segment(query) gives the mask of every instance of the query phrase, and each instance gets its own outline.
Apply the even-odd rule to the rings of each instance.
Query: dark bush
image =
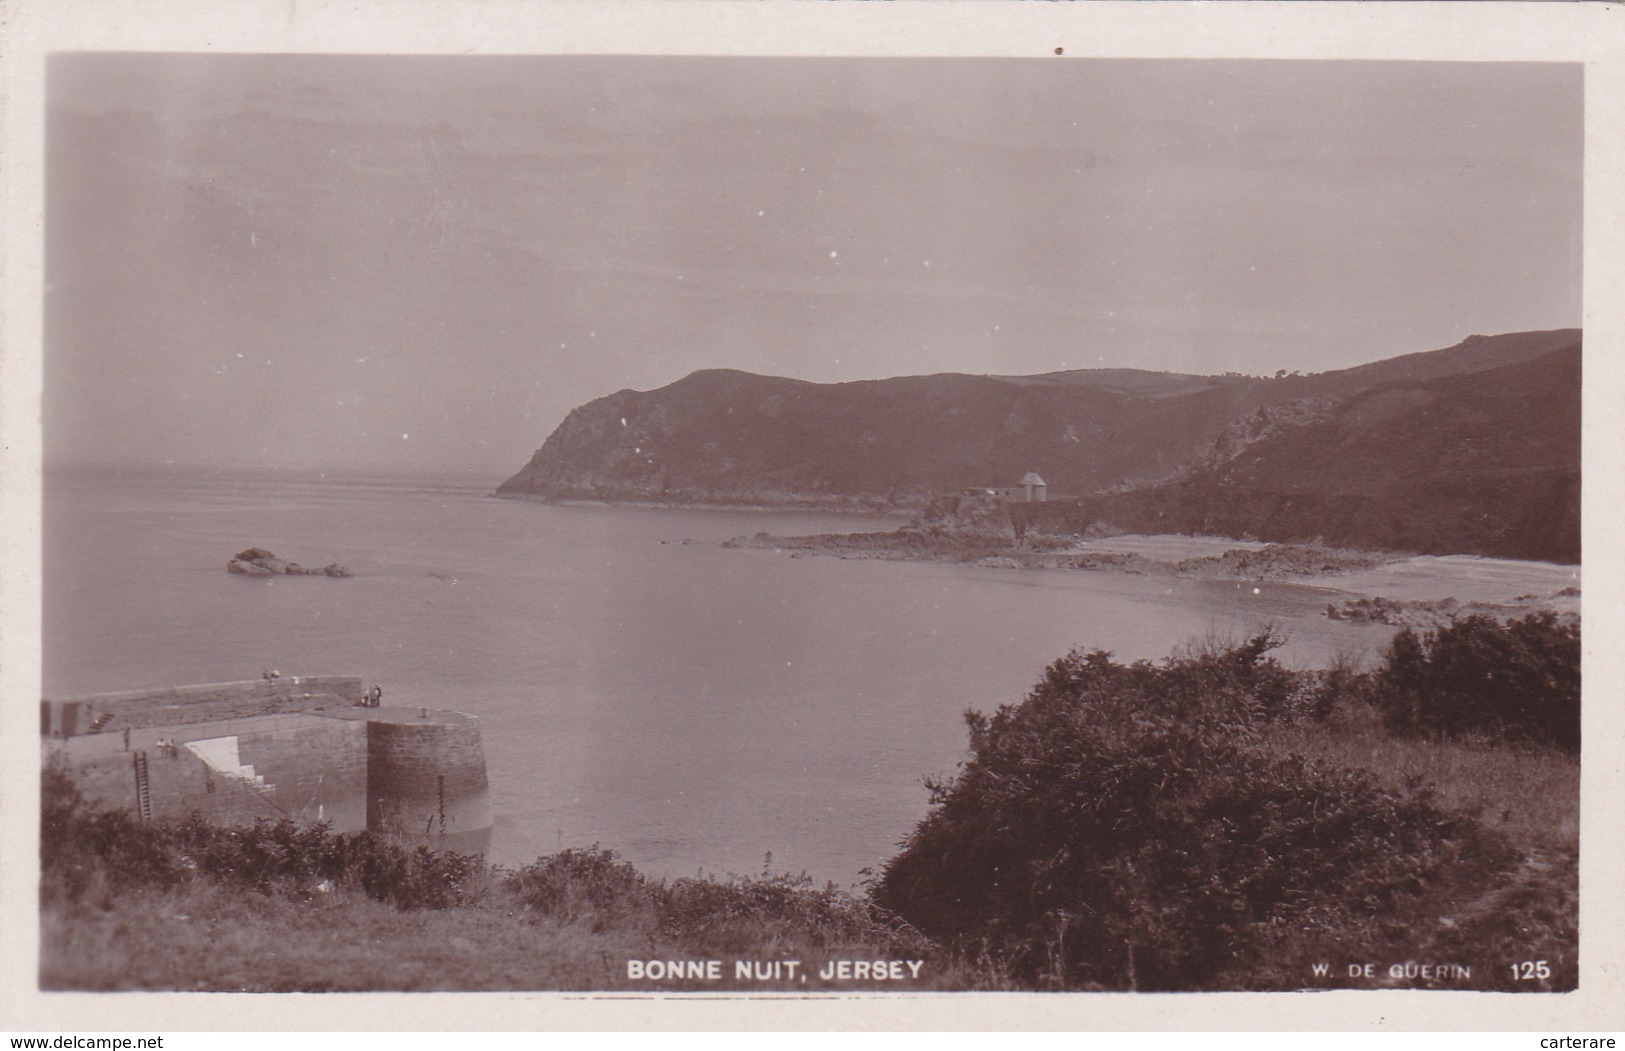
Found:
[[[586,921],[596,930],[641,913],[651,914],[659,908],[654,888],[633,866],[619,858],[614,852],[595,845],[584,849],[573,848],[541,858],[511,874],[507,882],[519,895],[526,906],[542,915],[573,922]]]
[[[1026,701],[988,716],[969,713],[972,755],[952,783],[933,785],[933,809],[883,871],[874,899],[928,935],[967,955],[991,951],[1022,981],[1055,987],[1160,990],[1222,988],[1239,983],[1273,932],[1288,923],[1321,928],[1391,909],[1397,898],[1417,893],[1436,875],[1471,860],[1489,869],[1506,863],[1507,851],[1469,819],[1447,816],[1424,798],[1384,793],[1366,775],[1318,769],[1299,758],[1271,757],[1254,743],[1295,687],[1296,677],[1265,656],[1275,640],[1263,634],[1238,647],[1154,664],[1115,664],[1106,652],[1074,653],[1053,665]]]
[[[807,875],[764,874],[754,877],[733,876],[724,880],[681,878],[662,889],[661,924],[663,933],[682,940],[702,940],[716,951],[749,952],[774,939],[793,936],[798,944],[816,948],[863,941],[889,943],[899,952],[911,939],[868,901],[829,885],[819,889]]]
[[[1407,628],[1393,638],[1373,685],[1387,726],[1393,732],[1445,736],[1475,734],[1554,745],[1575,753],[1580,747],[1580,643],[1578,626],[1560,621],[1554,613],[1542,612],[1503,624],[1487,616],[1473,615],[1421,636]]]
[[[71,777],[59,763],[49,763],[42,773],[42,896],[47,900],[81,901],[94,893],[114,894],[126,887],[174,884],[202,877],[266,892],[308,894],[320,884],[357,887],[372,898],[406,908],[449,908],[475,900],[483,888],[486,865],[482,856],[419,848],[413,851],[375,833],[333,834],[324,824],[300,825],[288,819],[231,827],[216,826],[196,817],[172,825],[146,822],[123,810],[96,811],[87,807]]]
[[[595,931],[609,927],[642,926],[649,934],[710,951],[759,951],[779,937],[792,938],[803,947],[867,940],[895,945],[918,944],[868,901],[830,885],[819,890],[808,877],[764,872],[758,876],[681,878],[668,882],[648,879],[614,853],[596,846],[586,849],[570,849],[537,860],[509,875],[508,882],[528,907],[543,916],[590,925]]]
[[[1303,692],[1304,704],[1300,713],[1320,723],[1347,728],[1373,726],[1379,718],[1375,711],[1374,676],[1360,668],[1358,659],[1346,653],[1337,655],[1326,669],[1305,673],[1306,688]]]
[[[164,834],[125,811],[96,811],[89,809],[71,775],[60,761],[53,759],[42,769],[41,830],[42,902],[77,901],[94,896],[103,899],[123,886],[174,881],[188,875]]]

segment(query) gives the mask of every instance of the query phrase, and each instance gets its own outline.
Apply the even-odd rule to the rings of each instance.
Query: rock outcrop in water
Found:
[[[227,569],[230,573],[253,576],[301,575],[339,577],[351,577],[353,573],[341,564],[332,563],[320,568],[308,568],[278,558],[269,550],[257,547],[252,547],[238,553],[228,562]]]

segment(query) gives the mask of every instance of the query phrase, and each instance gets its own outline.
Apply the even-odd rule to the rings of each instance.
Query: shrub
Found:
[[[1421,636],[1407,627],[1395,636],[1375,677],[1375,691],[1387,726],[1393,732],[1447,736],[1483,734],[1555,745],[1572,753],[1580,749],[1580,663],[1579,628],[1546,611],[1502,624],[1484,615],[1472,615]]]
[[[571,922],[587,922],[597,931],[613,922],[623,922],[639,913],[652,914],[658,907],[653,888],[641,873],[614,853],[595,845],[584,849],[573,848],[539,859],[511,874],[507,881],[527,907],[543,915]]]
[[[1265,655],[1276,641],[1266,633],[1225,651],[1200,653],[1161,664],[1117,665],[1106,652],[1074,653],[1053,664],[1025,703],[1003,706],[991,717],[969,712],[972,755],[954,781],[932,785],[932,810],[885,868],[874,898],[928,935],[968,955],[991,950],[1019,978],[1034,985],[1155,990],[1219,988],[1237,984],[1271,932],[1287,922],[1322,928],[1389,909],[1397,899],[1419,892],[1430,879],[1470,859],[1489,869],[1507,863],[1507,849],[1470,819],[1444,814],[1424,796],[1401,797],[1383,791],[1365,774],[1322,770],[1297,757],[1270,757],[1253,745],[1271,713],[1280,711],[1298,682]]]
[[[124,810],[91,811],[60,757],[54,757],[41,770],[41,902],[94,900],[103,904],[123,886],[168,882],[188,875],[162,835]]]
[[[1301,704],[1296,714],[1335,730],[1360,732],[1380,730],[1381,717],[1377,710],[1373,673],[1361,669],[1362,657],[1347,651],[1336,653],[1326,668],[1302,673],[1304,685],[1299,694]]]
[[[809,877],[765,872],[761,875],[650,880],[611,851],[596,847],[562,851],[520,868],[508,877],[508,884],[537,915],[589,925],[593,930],[635,927],[651,937],[671,940],[697,950],[720,952],[766,951],[777,941],[792,941],[803,949],[857,942],[920,949],[922,943],[864,899],[830,885],[818,889]]]
[[[841,944],[865,943],[886,945],[893,952],[905,951],[902,946],[920,941],[911,939],[868,901],[830,885],[818,889],[808,875],[764,874],[754,877],[731,876],[725,880],[682,878],[663,888],[661,912],[662,932],[681,941],[707,944],[713,951],[744,952],[760,949],[777,941],[793,940],[797,945],[817,950]]]

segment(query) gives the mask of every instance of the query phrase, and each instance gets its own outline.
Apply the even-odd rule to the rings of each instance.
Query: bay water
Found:
[[[515,865],[568,846],[604,845],[654,876],[792,871],[850,886],[885,860],[928,809],[927,776],[950,776],[966,754],[965,711],[1019,702],[1049,663],[1075,647],[1109,649],[1120,659],[1158,658],[1205,636],[1236,638],[1271,622],[1290,638],[1279,656],[1291,666],[1323,665],[1337,654],[1380,649],[1391,629],[1326,620],[1327,593],[1314,587],[788,555],[770,550],[721,548],[721,540],[762,531],[780,535],[893,528],[901,521],[828,514],[556,505],[490,496],[490,486],[422,479],[306,478],[224,471],[73,470],[46,476],[42,682],[46,697],[281,675],[354,674],[383,686],[385,704],[453,708],[481,719],[492,790],[492,860]],[[312,568],[340,561],[356,576],[249,578],[226,573],[228,558],[252,545]]]

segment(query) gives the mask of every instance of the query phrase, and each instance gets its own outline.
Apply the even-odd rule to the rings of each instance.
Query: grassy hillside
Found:
[[[852,981],[818,982],[817,971],[826,960],[912,960],[921,964],[912,988],[981,988],[1002,985],[994,970],[963,965],[861,897],[789,875],[653,880],[599,847],[567,850],[512,871],[493,867],[477,856],[406,849],[372,833],[336,834],[286,821],[223,829],[196,820],[168,826],[140,822],[125,812],[90,812],[61,770],[47,770],[44,784],[41,986],[50,989],[138,989],[219,991],[713,989],[720,983],[702,979],[635,980],[628,975],[627,960],[725,961],[723,987],[759,989],[849,988]],[[800,960],[800,973],[736,980],[735,962]]]
[[[1504,334],[1495,336],[1473,335],[1454,346],[1440,350],[1402,355],[1351,368],[1306,376],[1288,377],[1282,381],[1283,390],[1292,398],[1341,393],[1395,384],[1412,384],[1453,376],[1464,376],[1531,360],[1581,342],[1579,330],[1563,329]]]
[[[1508,723],[1497,703],[1467,704],[1468,721],[1433,737],[1421,762],[1406,764],[1404,744],[1417,742],[1422,726],[1373,717],[1418,702],[1426,713],[1444,702],[1444,681],[1469,694],[1487,673],[1463,651],[1529,668],[1514,637],[1528,632],[1578,664],[1577,632],[1542,617],[1504,628],[1488,621],[1431,633],[1414,661],[1399,649],[1373,674],[1342,667],[1320,677],[1288,672],[1267,656],[1275,641],[1264,634],[1235,647],[1202,649],[1162,663],[1117,664],[1107,653],[1074,653],[1054,664],[1024,702],[968,715],[973,753],[954,779],[933,786],[933,806],[874,887],[876,900],[946,946],[990,952],[1013,979],[1035,987],[1162,991],[1315,987],[1314,963],[1434,961],[1453,965],[1445,979],[1421,984],[1463,988],[1523,988],[1503,964],[1536,952],[1558,976],[1544,988],[1572,988],[1577,978],[1575,893],[1577,773]],[[1579,689],[1548,688],[1532,675],[1518,694],[1542,725],[1532,736],[1561,733]],[[1450,742],[1470,739],[1515,749],[1482,766]],[[1522,768],[1513,795],[1496,771]]]
[[[1576,342],[1535,359],[1480,372],[1413,383],[1390,383],[1362,392],[1313,417],[1273,430],[1226,459],[1163,485],[1017,512],[1051,532],[1083,532],[1101,522],[1135,532],[1186,532],[1430,553],[1465,553],[1577,563],[1580,557],[1580,347]]]

